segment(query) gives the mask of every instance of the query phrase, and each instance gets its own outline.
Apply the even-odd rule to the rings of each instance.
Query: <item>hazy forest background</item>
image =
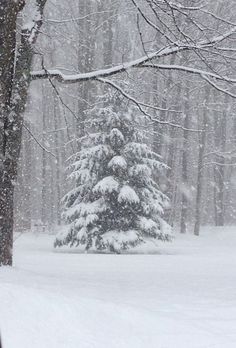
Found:
[[[235,99],[232,88],[229,93],[222,93],[221,90],[230,90],[228,84],[220,82],[215,86],[200,75],[170,68],[151,69],[137,68],[112,77],[112,81],[118,88],[112,87],[98,81],[88,81],[75,84],[63,84],[54,79],[35,80],[31,84],[25,114],[23,137],[17,182],[15,190],[15,230],[20,231],[32,229],[37,225],[44,226],[35,228],[57,232],[57,226],[63,223],[61,216],[61,199],[69,188],[66,178],[67,158],[80,147],[80,138],[90,130],[85,127],[86,114],[109,89],[114,93],[123,95],[127,104],[135,106],[142,113],[152,119],[151,126],[143,127],[154,150],[161,155],[168,168],[161,179],[162,189],[170,197],[170,207],[165,213],[166,220],[181,232],[192,231],[195,225],[195,234],[199,233],[199,225],[210,224],[218,226],[236,223],[236,136]],[[163,35],[147,23],[133,1],[117,0],[96,1],[76,0],[61,1],[49,0],[44,11],[44,21],[36,44],[32,70],[39,70],[43,67],[59,69],[66,74],[71,74],[102,69],[138,58],[161,48],[169,37],[189,41],[203,33],[206,37],[220,34],[225,27],[234,22],[236,14],[236,1],[208,0],[205,11],[192,11],[191,15],[201,28],[200,32],[190,19],[175,11],[174,22],[163,9],[160,22],[146,7],[146,12],[155,24],[163,29]],[[227,40],[227,48],[232,47],[232,52],[217,49],[210,54],[207,48],[200,53],[194,50],[178,53],[162,59],[157,63],[174,66],[185,66],[197,69],[207,69],[211,72],[230,77],[235,68],[234,36]],[[193,1],[187,0],[183,2],[185,6],[193,6]],[[194,1],[197,5],[201,5],[201,1]],[[226,22],[217,19],[227,18]],[[141,1],[140,6],[146,5]],[[27,16],[27,9],[23,15]]]

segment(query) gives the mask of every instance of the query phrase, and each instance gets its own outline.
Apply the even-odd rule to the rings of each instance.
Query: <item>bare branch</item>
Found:
[[[109,80],[100,78],[96,80],[98,81],[109,85],[114,88],[118,91],[126,98],[131,101],[134,105],[138,107],[138,108],[141,112],[144,115],[150,120],[154,123],[158,123],[163,125],[178,128],[186,131],[197,132],[197,133],[202,131],[201,130],[186,128],[181,125],[166,121],[164,121],[157,119],[148,113],[143,109],[143,106],[148,107],[150,107],[150,105],[145,104],[137,100],[133,97],[128,94],[119,86],[113,82]]]
[[[53,153],[43,145],[40,142],[31,131],[24,123],[23,126],[25,128],[32,138],[43,151],[44,151],[55,158],[57,158],[55,154]]]
[[[57,79],[59,82],[64,83],[70,84],[80,82],[82,81],[95,80],[98,78],[103,78],[114,75],[119,74],[126,71],[131,68],[140,67],[154,59],[158,59],[183,51],[189,51],[193,50],[195,51],[207,48],[212,47],[228,38],[236,32],[236,26],[224,34],[213,37],[211,40],[203,40],[195,44],[191,43],[188,44],[184,43],[178,43],[163,48],[155,52],[151,53],[132,61],[128,62],[106,69],[98,70],[85,73],[67,75],[56,69],[48,69],[37,71],[32,71],[31,76],[32,80],[41,79],[45,79],[49,77]],[[231,79],[227,77],[220,78],[216,73],[214,77],[229,82],[235,83],[236,81],[235,79]],[[195,68],[195,73],[208,75],[213,74],[206,71],[197,72]],[[193,72],[193,69],[186,68],[185,71],[189,72]]]

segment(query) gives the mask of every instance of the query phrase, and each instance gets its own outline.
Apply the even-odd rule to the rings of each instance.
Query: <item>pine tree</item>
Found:
[[[160,191],[160,187],[153,177],[153,173],[162,173],[165,167],[160,158],[148,145],[140,126],[140,118],[134,110],[126,110],[117,100],[106,107],[96,108],[90,112],[90,127],[94,131],[82,139],[82,148],[72,159],[70,179],[75,180],[75,187],[64,197],[64,204],[65,208],[64,217],[69,226],[67,232],[56,238],[55,247],[66,245],[73,246],[84,245],[85,250],[92,250],[118,253],[142,243],[151,238],[165,240],[171,240],[171,228],[163,219],[164,208],[168,200],[166,196]]]

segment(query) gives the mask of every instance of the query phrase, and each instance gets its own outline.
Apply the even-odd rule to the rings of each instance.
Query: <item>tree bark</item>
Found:
[[[16,25],[18,13],[23,9],[26,1],[20,0],[0,0],[0,100],[0,265],[12,265],[13,229],[13,212],[14,204],[13,200],[14,192],[14,184],[16,180],[18,163],[20,152],[23,122],[23,114],[27,99],[27,94],[30,81],[30,71],[33,55],[31,45],[36,40],[38,31],[42,24],[41,16],[38,16],[33,30],[25,30],[22,32],[20,45],[18,51],[16,45]],[[36,0],[39,14],[41,14],[46,3],[46,0]]]
[[[16,53],[16,23],[18,14],[24,4],[23,2],[4,1],[0,0],[0,265],[12,265],[13,227],[13,202],[14,182],[16,178],[17,164],[16,158],[19,158],[19,138],[21,134],[21,120],[17,120],[17,124],[13,126],[15,118],[11,111],[11,106],[12,94],[14,87],[14,68]]]

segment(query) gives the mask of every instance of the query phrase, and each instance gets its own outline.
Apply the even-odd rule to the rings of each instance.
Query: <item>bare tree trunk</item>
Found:
[[[168,108],[168,98],[169,90],[172,84],[173,80],[172,76],[172,72],[168,72],[168,77],[165,83],[161,103],[162,112],[161,110],[157,117],[162,121],[167,121],[169,116],[169,114],[167,110]],[[155,138],[154,147],[155,152],[161,155],[163,151],[162,150],[165,145],[166,127],[159,123],[155,122],[154,125]],[[154,76],[153,87],[154,91],[159,89],[158,88],[158,84],[159,84],[158,78],[155,74]],[[173,55],[170,60],[170,64],[174,65],[176,60],[176,56],[174,55]],[[154,98],[154,102],[158,107],[158,98]]]
[[[14,227],[18,231],[30,230],[31,222],[32,195],[31,183],[32,181],[32,145],[31,138],[28,132],[25,130],[22,135],[23,141],[22,140],[21,152],[19,162],[17,177],[17,184],[14,191]],[[30,124],[26,120],[25,123],[30,130]]]
[[[92,33],[92,24],[93,24],[91,20],[84,20],[80,25],[80,29],[79,36],[77,53],[78,57],[78,70],[86,72],[87,71],[91,71],[93,66],[94,54],[95,45],[94,36]],[[91,91],[93,90],[93,84],[90,82],[84,82],[78,85],[78,109],[77,132],[77,138],[79,139],[85,135],[85,127],[86,111],[88,107],[91,95]],[[78,2],[79,16],[86,16],[90,13],[93,12],[93,8],[91,2],[84,0]],[[80,148],[80,143],[78,140],[78,145]],[[84,49],[81,52],[81,47]]]
[[[199,137],[199,148],[198,163],[197,182],[196,199],[195,218],[194,233],[197,237],[199,235],[201,222],[201,208],[202,210],[201,203],[202,199],[203,183],[203,178],[204,170],[203,166],[204,162],[204,156],[206,144],[207,129],[208,113],[207,105],[209,98],[209,87],[205,87],[205,104],[203,110],[203,117],[202,126],[200,126],[201,130]]]
[[[55,182],[56,190],[56,221],[59,226],[61,223],[60,203],[61,197],[61,160],[59,149],[59,144],[60,144],[58,131],[58,124],[59,108],[57,108],[57,96],[54,91],[53,98],[54,96],[54,104],[53,108],[54,120],[55,136],[54,140],[55,146],[55,153],[57,158],[55,171],[56,169],[56,184]]]
[[[166,159],[167,165],[169,169],[167,172],[166,181],[167,179],[167,189],[166,193],[170,200],[171,204],[171,208],[169,212],[168,219],[169,224],[173,226],[177,213],[176,215],[177,208],[176,204],[177,196],[177,183],[178,179],[176,175],[176,168],[180,166],[179,157],[178,142],[175,141],[178,136],[179,130],[173,127],[170,127],[168,134],[170,141],[167,148]],[[177,86],[176,91],[175,102],[176,106],[175,108],[177,112],[181,110],[180,97],[182,94],[183,85],[180,82]],[[174,123],[179,124],[182,122],[178,113],[174,114]]]
[[[41,210],[41,218],[43,226],[47,225],[46,224],[48,215],[47,212],[47,204],[48,200],[47,193],[47,156],[46,151],[42,150],[42,183]],[[48,111],[46,106],[44,103],[43,107],[42,118],[42,127],[43,141],[43,145],[45,145],[46,139],[46,130],[47,132],[46,123],[47,111]],[[42,89],[44,101],[46,98],[46,94],[47,96],[48,91],[44,83],[43,82]]]
[[[31,169],[32,167],[32,145],[30,141],[30,135],[28,134],[26,135],[25,148],[25,158],[26,156],[25,163],[26,168],[25,177],[25,184],[26,188],[25,197],[25,221],[27,225],[27,230],[31,228],[31,196],[32,187],[31,189],[32,175]]]
[[[19,157],[21,132],[21,118],[18,118],[16,123],[13,115],[9,118],[11,107],[12,94],[14,86],[14,68],[16,53],[16,26],[17,16],[25,2],[17,2],[5,0],[0,0],[0,108],[0,195],[0,265],[12,265],[13,230],[13,201],[14,183],[16,178],[17,168],[17,161]]]
[[[113,40],[114,34],[112,28],[113,23],[112,20],[113,16],[115,15],[117,11],[117,7],[113,8],[112,8],[112,4],[111,1],[106,1],[106,4],[103,2],[100,3],[100,6],[98,6],[99,11],[104,11],[103,26],[103,63],[104,67],[110,66],[112,65],[113,57]],[[112,12],[110,11],[106,15],[106,10],[108,4],[110,10],[112,9]]]
[[[215,220],[215,226],[223,226],[224,224],[225,209],[224,205],[225,195],[225,156],[216,156],[216,162],[220,164],[214,166],[214,176],[215,180],[214,191]],[[227,117],[227,111],[228,97],[229,96],[225,95],[224,102],[224,111],[220,113],[219,117],[215,117],[215,128],[214,132],[215,136],[215,146],[218,151],[224,153],[226,149],[226,139]]]
[[[31,43],[36,39],[38,31],[43,22],[40,15],[35,23],[35,31],[33,37],[31,31],[26,30],[21,33],[21,42],[17,53],[16,50],[16,23],[18,14],[23,8],[25,4],[25,0],[0,0],[0,93],[0,189],[0,265],[12,265],[13,229],[13,214],[14,206],[13,202],[14,192],[14,184],[16,180],[17,172],[17,168],[20,152],[22,134],[23,118],[23,114],[25,107],[30,79],[30,70],[33,54],[31,48]],[[36,0],[39,14],[41,15],[47,0]]]
[[[189,131],[187,130],[189,127],[190,119],[189,96],[189,82],[187,81],[185,98],[184,117],[184,125],[183,138],[182,159],[182,179],[181,186],[182,190],[181,195],[181,211],[180,228],[180,232],[182,233],[186,233],[187,229],[187,225],[188,205],[188,200],[186,191],[188,190],[188,173],[187,169],[188,157],[187,155],[188,151],[188,135]]]

